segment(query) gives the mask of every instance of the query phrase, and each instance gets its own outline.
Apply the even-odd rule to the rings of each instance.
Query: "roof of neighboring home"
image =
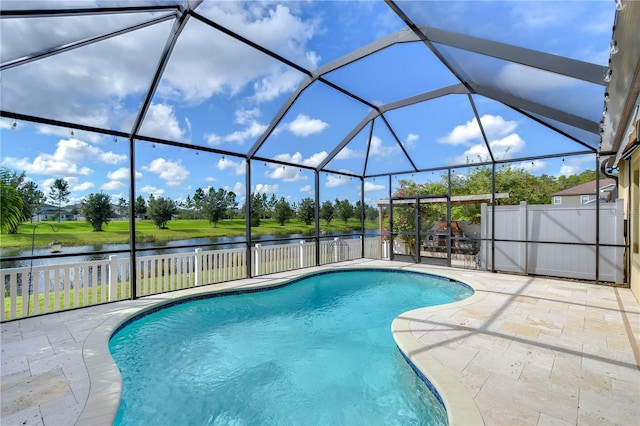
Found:
[[[566,189],[552,194],[552,196],[561,196],[584,195],[592,195],[596,194],[596,181],[594,180],[589,182]],[[601,190],[611,185],[615,185],[615,180],[611,178],[600,179],[600,188]]]

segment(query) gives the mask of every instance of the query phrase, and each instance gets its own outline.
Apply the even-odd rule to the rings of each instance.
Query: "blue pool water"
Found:
[[[110,340],[110,350],[122,374],[123,394],[115,424],[174,425],[376,425],[441,425],[447,423],[446,412],[430,390],[417,376],[398,351],[390,331],[390,324],[396,316],[410,309],[447,303],[469,297],[473,291],[467,286],[439,277],[408,272],[368,269],[329,272],[310,276],[276,289],[194,300],[161,309],[130,322],[115,333]]]

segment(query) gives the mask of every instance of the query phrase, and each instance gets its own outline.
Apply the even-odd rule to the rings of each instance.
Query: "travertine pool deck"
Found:
[[[9,322],[1,323],[1,405],[0,424],[5,425],[92,425],[111,424],[119,405],[120,377],[108,351],[107,342],[113,329],[136,312],[159,303],[206,292],[269,285],[313,271],[358,266],[403,268],[441,274],[466,282],[477,289],[472,299],[447,306],[412,311],[402,315],[393,323],[393,334],[414,364],[432,370],[424,372],[440,390],[449,408],[456,407],[453,423],[462,424],[477,421],[492,425],[640,425],[640,306],[629,289],[558,280],[382,261],[360,260],[187,290]]]

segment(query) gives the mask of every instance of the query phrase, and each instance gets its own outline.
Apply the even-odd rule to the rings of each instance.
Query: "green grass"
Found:
[[[59,294],[59,311],[81,306],[88,306],[98,304],[102,299],[102,287],[93,288],[89,286],[88,290],[88,301],[86,305],[84,303],[84,288],[78,289],[78,297],[77,306],[74,302],[74,290],[69,290],[69,305],[65,308],[65,291],[61,290]],[[117,300],[130,298],[129,283],[121,283],[117,289]],[[16,318],[23,318],[23,299],[19,295],[16,300]],[[4,300],[4,319],[10,318],[11,308],[11,299],[7,296]],[[47,300],[49,309],[48,312],[56,312],[55,307],[55,292],[50,292]],[[39,294],[38,301],[39,313],[42,314],[44,312],[45,300],[44,294]],[[34,299],[33,295],[29,299],[29,314],[33,316],[34,310]],[[125,296],[121,295],[122,288],[125,290]]]
[[[103,232],[94,232],[88,223],[79,221],[46,222],[56,227],[59,231],[55,232],[48,226],[39,226],[35,233],[35,247],[43,248],[56,239],[65,246],[112,244],[124,244],[129,242],[129,222],[125,220],[116,220],[103,227]],[[136,221],[136,242],[163,242],[175,240],[204,237],[235,236],[245,236],[246,224],[244,219],[223,220],[215,227],[206,220],[172,220],[167,225],[167,229],[158,229],[150,220]],[[314,225],[306,225],[295,218],[282,226],[278,225],[274,219],[263,219],[259,227],[251,228],[252,236],[267,235],[281,235],[302,233],[312,235],[316,229]],[[4,234],[0,236],[0,248],[23,250],[31,247],[33,232],[36,223],[24,223],[19,226],[17,234]],[[344,232],[360,229],[360,221],[351,218],[346,224],[341,221],[334,221],[328,226],[322,220],[321,225],[321,231]],[[376,221],[367,221],[364,226],[368,229],[374,229],[378,226]]]

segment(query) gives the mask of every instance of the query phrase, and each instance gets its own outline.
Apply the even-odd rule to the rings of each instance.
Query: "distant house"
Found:
[[[552,194],[552,203],[556,205],[561,204],[565,205],[568,204],[587,204],[595,201],[597,197],[602,202],[609,202],[613,201],[612,193],[616,187],[616,181],[611,178],[600,179],[600,186],[599,197],[596,188],[596,180],[595,180],[570,188]]]
[[[33,221],[37,222],[49,220],[57,220],[57,216],[59,211],[57,206],[49,204],[43,204],[36,212],[33,217]],[[63,221],[73,220],[77,220],[77,215],[72,214],[74,206],[65,206],[60,209],[60,220]]]

